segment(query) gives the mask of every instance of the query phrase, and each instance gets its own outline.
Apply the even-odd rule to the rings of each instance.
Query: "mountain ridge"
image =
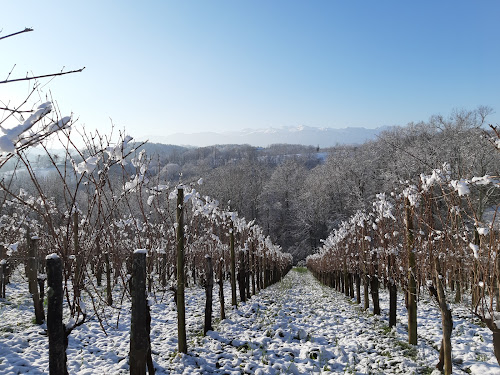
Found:
[[[299,126],[273,127],[261,129],[247,129],[220,132],[210,131],[190,133],[184,133],[180,132],[165,136],[151,135],[140,137],[140,139],[153,141],[157,143],[172,144],[186,146],[203,147],[218,144],[247,144],[258,147],[266,147],[272,144],[298,144],[325,147],[330,147],[340,144],[361,144],[369,140],[375,139],[377,135],[391,127],[386,126],[374,128],[355,127],[339,128],[320,128],[301,125]]]

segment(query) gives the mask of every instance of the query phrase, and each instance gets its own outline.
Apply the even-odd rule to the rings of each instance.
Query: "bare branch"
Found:
[[[82,72],[85,68],[84,66],[83,68],[76,70],[51,74],[36,76],[27,77],[8,80],[0,81],[0,84],[15,82],[22,81],[37,79],[42,78],[59,76],[73,73],[77,73]]]
[[[19,113],[30,113],[34,111],[32,110],[22,110],[12,109],[4,107],[0,107],[0,110],[9,111]]]
[[[17,32],[1,37],[0,36],[0,40],[17,35],[22,33],[34,31],[33,30],[32,28],[25,28],[24,30]]]

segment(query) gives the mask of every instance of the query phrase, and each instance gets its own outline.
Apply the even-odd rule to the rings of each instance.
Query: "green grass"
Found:
[[[249,343],[246,343],[242,345],[237,347],[238,352],[239,351],[246,352],[253,350],[252,349]]]
[[[431,375],[434,370],[434,368],[426,366],[425,366],[420,369],[419,373],[423,375]]]
[[[295,267],[294,266],[293,271],[300,273],[307,273],[308,271],[309,270],[305,267]]]
[[[415,360],[418,358],[418,351],[416,347],[412,345],[402,341],[396,341],[396,344],[402,348],[403,350],[403,354],[404,356],[412,359]]]

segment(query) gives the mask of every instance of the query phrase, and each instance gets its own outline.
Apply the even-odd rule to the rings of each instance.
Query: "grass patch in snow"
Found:
[[[426,366],[419,368],[419,374],[426,375],[431,375],[434,371],[435,369],[431,367]]]
[[[249,343],[245,343],[245,344],[238,346],[237,349],[238,351],[245,352],[251,351],[252,349]]]
[[[296,272],[301,273],[307,273],[308,271],[309,270],[305,267],[295,267],[292,269]]]
[[[402,348],[403,349],[402,354],[406,357],[410,358],[415,361],[418,357],[418,351],[416,347],[406,342],[402,341],[396,341],[396,344]]]

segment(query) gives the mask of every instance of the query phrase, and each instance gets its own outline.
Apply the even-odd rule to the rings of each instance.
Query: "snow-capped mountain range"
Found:
[[[151,135],[139,138],[157,143],[180,145],[203,147],[218,144],[248,144],[253,146],[262,147],[280,143],[309,145],[323,147],[335,146],[337,144],[361,144],[368,140],[375,139],[378,134],[383,131],[389,129],[389,127],[381,127],[373,129],[358,127],[352,127],[336,129],[334,128],[320,128],[304,126],[299,126],[295,127],[288,127],[257,129],[246,129],[238,131],[186,133],[178,133],[166,136]]]

